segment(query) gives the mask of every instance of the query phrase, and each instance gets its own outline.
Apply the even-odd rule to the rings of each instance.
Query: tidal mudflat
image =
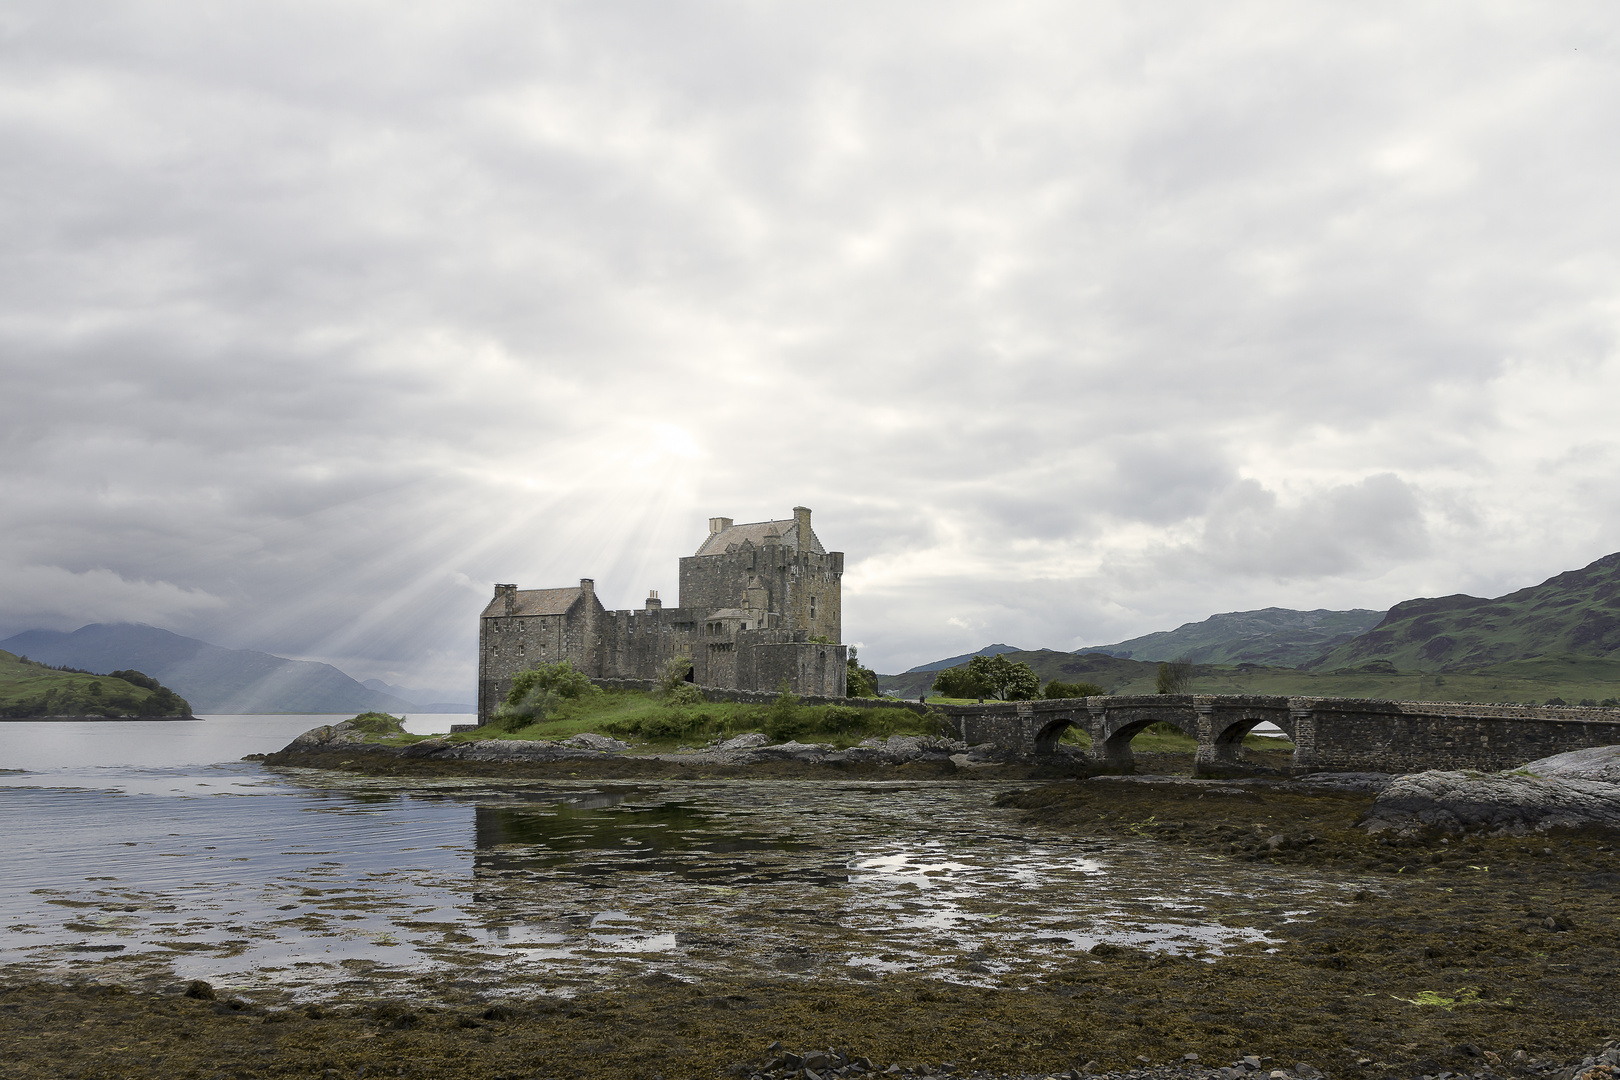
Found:
[[[1614,980],[1620,868],[1610,839],[1593,835],[1376,841],[1353,827],[1366,798],[1228,785],[982,779],[880,780],[812,773],[756,779],[411,778],[233,764],[185,769],[136,769],[100,785],[10,774],[0,786],[8,827],[0,1061],[7,1076],[225,1076],[714,1077],[768,1065],[767,1045],[844,1048],[877,1063],[1004,1075],[1175,1062],[1191,1052],[1209,1069],[1250,1054],[1266,1070],[1304,1060],[1336,1077],[1530,1076],[1553,1072],[1620,1033]]]
[[[11,977],[92,978],[151,989],[204,978],[226,993],[263,1002],[300,1002],[331,994],[407,993],[422,1000],[520,992],[571,995],[657,970],[683,980],[764,974],[874,981],[898,972],[938,974],[966,985],[1023,986],[1101,944],[1207,959],[1236,948],[1271,947],[1274,932],[1321,906],[1346,903],[1360,884],[1301,872],[1258,871],[1203,852],[1163,852],[1132,838],[1080,840],[1032,831],[990,800],[1009,786],[969,782],[705,781],[629,785],[535,781],[405,781],[292,769],[261,778],[246,765],[223,768],[186,792],[9,789],[0,794],[22,828],[5,888],[0,953]]]

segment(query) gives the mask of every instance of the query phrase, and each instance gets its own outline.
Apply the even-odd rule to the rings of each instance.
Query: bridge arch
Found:
[[[1093,737],[1092,756],[1098,763],[1119,771],[1134,771],[1135,757],[1131,744],[1135,737],[1156,723],[1169,724],[1197,742],[1200,734],[1197,714],[1186,705],[1167,703],[1163,706],[1133,709],[1124,715],[1116,716],[1110,711],[1102,721],[1102,740]]]
[[[1036,731],[1033,737],[1033,749],[1036,754],[1049,754],[1055,752],[1065,732],[1071,728],[1090,735],[1090,725],[1087,718],[1066,714],[1044,718],[1044,723]]]

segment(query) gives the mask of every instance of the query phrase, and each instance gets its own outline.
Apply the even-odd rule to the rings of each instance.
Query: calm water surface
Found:
[[[927,971],[965,983],[1017,985],[1103,941],[1193,955],[1268,946],[1267,933],[1321,905],[1342,902],[1361,885],[1140,845],[1079,841],[1018,826],[1014,814],[988,805],[1007,786],[979,782],[705,781],[623,784],[364,778],[306,770],[271,770],[239,758],[276,749],[329,716],[250,716],[192,722],[1,723],[0,819],[6,824],[5,873],[0,880],[0,964],[9,976],[88,977],[157,987],[192,977],[262,1000],[384,990],[433,997],[538,989],[564,993],[655,969],[682,977],[748,972],[873,980],[899,970]],[[464,716],[412,717],[412,731],[441,730]]]

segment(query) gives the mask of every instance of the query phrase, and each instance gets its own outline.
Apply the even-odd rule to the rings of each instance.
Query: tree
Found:
[[[878,697],[878,677],[874,670],[859,665],[856,648],[850,647],[847,662],[847,680],[846,697]]]
[[[946,697],[957,698],[974,698],[986,696],[987,692],[975,679],[965,666],[957,666],[939,671],[931,688]]]
[[[1047,699],[1088,697],[1105,695],[1107,691],[1101,685],[1087,681],[1072,683],[1053,680],[1046,684],[1042,695]]]
[[[1040,681],[1038,676],[1027,663],[1010,661],[1003,655],[992,656],[974,656],[967,665],[968,673],[987,695],[1004,700],[1028,700],[1037,697],[1040,692]]]
[[[1193,665],[1185,654],[1170,661],[1159,664],[1156,680],[1156,694],[1181,694],[1187,692],[1193,676]]]

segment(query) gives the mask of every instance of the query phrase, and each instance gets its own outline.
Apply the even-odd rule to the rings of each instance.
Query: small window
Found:
[[[817,616],[817,599],[813,595],[810,599],[810,616],[813,621]]]

